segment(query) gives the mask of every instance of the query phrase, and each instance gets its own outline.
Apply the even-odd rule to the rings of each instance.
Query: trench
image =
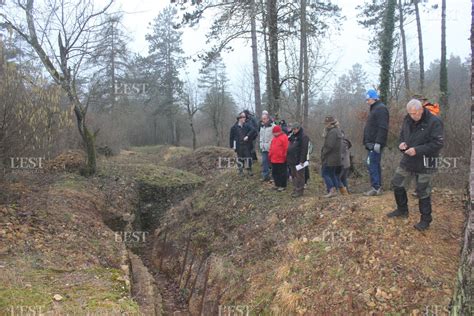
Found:
[[[139,181],[136,191],[137,198],[134,207],[134,213],[127,217],[108,214],[103,215],[103,221],[111,230],[122,235],[127,251],[131,290],[132,297],[140,306],[143,315],[190,315],[185,297],[175,280],[165,274],[161,269],[160,259],[153,252],[155,246],[161,236],[155,235],[155,231],[160,225],[161,219],[168,209],[177,204],[192,193],[196,188],[198,184],[186,184],[162,187]]]

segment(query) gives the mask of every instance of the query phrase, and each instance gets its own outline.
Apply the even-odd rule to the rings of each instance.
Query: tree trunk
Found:
[[[157,118],[155,115],[153,122],[154,133],[153,134],[154,144],[158,144],[158,137],[157,122]]]
[[[471,171],[470,178],[470,202],[468,206],[467,222],[466,222],[463,247],[461,254],[460,266],[458,272],[457,284],[452,302],[453,306],[450,315],[472,315],[474,311],[474,282],[473,277],[474,255],[473,253],[474,245],[474,175]],[[470,39],[471,43],[471,145],[472,143],[470,169],[474,170],[474,89],[474,2],[472,2],[471,15],[471,35]]]
[[[114,22],[112,22],[112,36],[111,42],[112,46],[111,51],[111,78],[112,82],[111,93],[111,121],[113,125],[115,121],[114,115],[115,117],[116,101],[115,86],[116,82],[115,73],[115,60],[114,29]]]
[[[443,110],[442,111],[443,117],[445,121],[448,110],[449,105],[448,104],[448,80],[447,73],[446,50],[446,0],[442,0],[441,15],[441,50],[440,73],[440,105]]]
[[[254,88],[255,110],[257,117],[260,117],[262,112],[261,98],[260,83],[259,69],[258,56],[257,37],[256,32],[257,32],[256,27],[256,7],[255,0],[252,0],[251,5],[251,30],[252,52],[253,71],[254,83]]]
[[[215,133],[216,145],[218,148],[220,145],[219,128],[219,124],[216,118],[213,121],[213,125]]]
[[[265,56],[266,79],[266,94],[267,100],[266,105],[266,109],[270,114],[274,114],[274,113],[271,107],[273,103],[273,95],[271,81],[271,74],[270,61],[268,43],[268,38],[267,34],[268,28],[268,18],[263,9],[264,4],[263,0],[260,3],[262,7],[262,21],[263,37]]]
[[[196,133],[194,128],[193,119],[191,116],[190,121],[190,125],[192,133],[192,146],[193,150],[196,150],[197,144],[196,137]]]
[[[393,36],[395,24],[395,16],[396,0],[388,0],[386,7],[384,11],[383,24],[383,30],[381,36],[380,61],[380,99],[388,105],[390,94],[390,83],[393,49]]]
[[[419,51],[419,81],[420,79],[419,86],[419,93],[423,94],[424,92],[424,59],[423,46],[422,33],[421,22],[418,4],[419,0],[415,0],[414,2],[417,26],[418,39]]]
[[[299,61],[298,78],[296,94],[296,121],[302,122],[301,113],[302,115],[302,100],[303,86],[304,56],[304,45],[305,35],[304,30],[305,26],[306,10],[306,0],[301,0],[300,15],[300,40]]]
[[[86,176],[94,175],[97,169],[96,166],[96,154],[95,139],[96,135],[91,133],[84,123],[83,127],[84,131],[83,141],[85,142],[87,157],[87,165],[85,170],[84,171],[84,175]]]
[[[308,49],[307,38],[308,40],[307,31],[307,20],[306,9],[307,1],[303,0],[304,4],[303,21],[303,30],[302,34],[303,40],[303,74],[304,72],[303,79],[303,91],[304,95],[303,102],[303,120],[302,122],[304,127],[307,127],[308,122],[309,106],[309,68]]]
[[[93,175],[96,171],[96,152],[95,143],[96,133],[92,133],[88,128],[85,122],[85,110],[75,96],[68,87],[66,83],[63,83],[63,87],[67,94],[70,102],[74,104],[74,112],[76,117],[79,134],[80,134],[84,144],[86,152],[87,159],[86,160],[86,167],[83,171],[84,176],[88,176]]]
[[[404,22],[404,18],[402,2],[403,1],[399,0],[398,6],[399,12],[399,24],[401,39],[403,58],[405,89],[406,89],[405,93],[405,97],[407,97],[410,92],[409,77],[408,63],[407,56],[406,39],[405,35]]]
[[[267,0],[268,24],[269,50],[270,65],[271,73],[272,98],[273,104],[270,104],[271,113],[279,114],[280,108],[280,81],[279,76],[278,41],[278,23],[277,0]]]

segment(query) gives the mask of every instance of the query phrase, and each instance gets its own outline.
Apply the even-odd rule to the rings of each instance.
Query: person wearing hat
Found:
[[[366,124],[364,130],[363,143],[368,152],[367,164],[370,177],[371,189],[363,194],[367,196],[374,196],[382,194],[382,179],[381,160],[383,148],[386,146],[389,126],[389,113],[387,107],[381,102],[377,92],[373,89],[369,89],[366,94],[366,102],[370,109]]]
[[[392,179],[392,185],[394,189],[394,194],[397,207],[394,211],[386,215],[391,218],[398,217],[407,218],[409,213],[408,206],[408,200],[406,190],[412,179],[416,179],[416,190],[419,201],[419,211],[421,214],[420,222],[414,226],[417,230],[422,231],[428,229],[432,220],[431,189],[431,181],[437,167],[437,157],[444,144],[444,131],[441,119],[422,106],[420,100],[412,99],[407,103],[407,114],[403,121],[400,133],[400,140],[399,148],[403,155]]]
[[[336,119],[331,116],[327,116],[324,121],[325,127],[323,135],[324,139],[324,143],[321,149],[321,164],[322,162],[321,174],[326,185],[327,193],[324,197],[328,198],[336,196],[338,188],[341,187],[338,174],[339,175],[342,164],[341,153],[342,142],[343,136]]]
[[[289,139],[289,143],[287,157],[287,161],[290,168],[290,172],[293,180],[293,190],[292,197],[299,197],[303,195],[304,189],[305,171],[303,167],[304,163],[307,159],[308,147],[309,141],[309,137],[305,135],[303,129],[299,123],[291,123],[292,134]],[[302,167],[300,170],[295,169],[298,164]]]
[[[241,175],[243,175],[243,166],[247,169],[249,176],[253,176],[252,169],[252,155],[251,151],[252,147],[252,139],[255,139],[257,132],[255,128],[251,124],[246,121],[247,117],[245,113],[241,112],[237,117],[237,122],[232,126],[230,133],[230,147],[234,149],[237,154],[239,173]]]
[[[277,125],[272,127],[273,138],[271,141],[270,148],[268,156],[270,161],[272,165],[272,177],[273,177],[275,186],[274,189],[280,192],[285,190],[287,186],[287,179],[288,177],[286,160],[287,162],[288,139],[287,135],[282,131],[281,126]]]

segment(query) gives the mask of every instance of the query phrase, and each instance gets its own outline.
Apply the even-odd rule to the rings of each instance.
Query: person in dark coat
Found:
[[[337,195],[337,190],[340,186],[339,178],[338,175],[342,166],[341,151],[343,137],[337,121],[333,116],[325,117],[324,143],[321,149],[321,158],[322,168],[321,173],[327,188],[327,194],[323,196],[329,198]]]
[[[251,156],[253,160],[254,161],[258,161],[257,156],[255,148],[255,142],[258,135],[259,129],[259,123],[257,119],[254,114],[253,114],[248,110],[244,110],[243,112],[246,116],[246,121],[252,128],[256,130],[257,133],[255,135],[253,139],[251,139],[252,144],[251,149]]]
[[[369,174],[370,175],[371,189],[364,194],[367,196],[382,195],[382,181],[381,160],[383,148],[386,147],[389,124],[389,113],[387,107],[379,100],[379,96],[375,90],[371,89],[367,91],[366,98],[366,103],[370,106],[370,110],[364,130],[363,143],[368,152],[367,163]]]
[[[251,177],[253,175],[252,170],[252,156],[251,152],[252,144],[252,139],[255,139],[257,132],[255,128],[245,120],[248,119],[243,111],[237,118],[237,122],[232,126],[230,133],[230,147],[236,151],[238,158],[237,163],[239,170],[239,174],[243,176],[243,170],[244,166],[248,171],[248,173]]]
[[[416,178],[416,190],[419,201],[419,210],[421,214],[420,222],[413,226],[418,230],[422,231],[428,229],[432,220],[431,189],[432,176],[437,170],[439,152],[444,144],[444,131],[442,121],[423,106],[419,100],[413,99],[407,103],[407,114],[402,124],[399,142],[400,140],[399,148],[403,153],[402,159],[393,176],[392,181],[397,209],[387,214],[388,217],[408,217],[408,202],[406,190],[413,178]]]
[[[345,195],[349,194],[348,179],[350,175],[351,163],[351,155],[350,150],[352,146],[351,142],[345,137],[345,133],[341,130],[343,136],[341,150],[341,162],[342,164],[340,172],[338,176],[340,181],[340,185],[339,190],[341,194]]]
[[[304,189],[304,175],[305,171],[303,166],[307,158],[309,139],[307,135],[305,135],[303,129],[299,123],[294,123],[290,125],[292,129],[292,134],[289,140],[288,152],[287,156],[287,160],[292,178],[294,190],[293,189],[292,197],[298,197],[303,195]],[[297,165],[300,165],[301,169],[299,170],[296,169]]]
[[[288,175],[287,174],[287,167],[286,160],[287,162],[288,139],[287,135],[282,131],[281,126],[276,125],[272,127],[273,138],[271,141],[269,153],[269,159],[272,164],[272,177],[273,177],[275,186],[274,189],[280,191],[280,192],[285,190],[287,186]]]

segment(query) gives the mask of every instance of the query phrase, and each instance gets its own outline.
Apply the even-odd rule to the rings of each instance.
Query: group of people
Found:
[[[287,127],[285,120],[273,119],[264,110],[260,122],[247,110],[240,113],[230,132],[230,147],[236,151],[239,160],[244,161],[239,165],[239,174],[244,175],[244,165],[249,175],[253,175],[252,170],[252,161],[256,160],[255,143],[259,134],[259,148],[261,153],[262,181],[274,181],[274,190],[285,191],[289,177],[293,184],[292,198],[302,196],[309,177],[309,163],[312,145],[302,126],[297,122]],[[401,128],[398,147],[402,154],[402,158],[391,181],[397,208],[386,215],[391,218],[408,216],[408,200],[406,191],[412,179],[416,179],[416,195],[419,200],[420,222],[414,226],[419,230],[426,230],[432,221],[431,190],[431,179],[436,170],[436,160],[443,145],[443,125],[439,115],[439,106],[429,103],[427,99],[421,96],[416,96],[406,104],[407,113]],[[326,186],[327,194],[323,196],[329,198],[341,194],[349,194],[348,182],[351,166],[351,158],[350,151],[352,144],[346,137],[337,120],[332,116],[327,116],[324,121],[323,141],[321,149],[321,175]],[[377,196],[382,194],[382,170],[381,166],[382,154],[387,145],[389,125],[389,111],[381,101],[376,91],[371,89],[366,92],[366,102],[369,107],[369,113],[363,133],[363,144],[367,152],[367,164],[371,187],[364,195],[369,196]]]

